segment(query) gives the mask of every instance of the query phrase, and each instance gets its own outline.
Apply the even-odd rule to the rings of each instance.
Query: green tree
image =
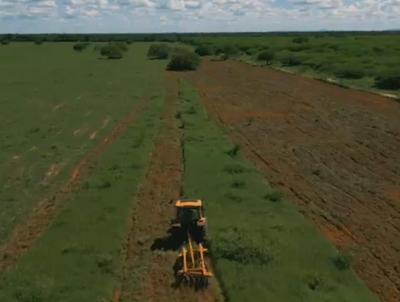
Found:
[[[196,70],[199,65],[201,61],[199,55],[195,54],[195,53],[185,49],[177,49],[179,50],[175,50],[167,67],[167,69],[172,70],[180,71],[181,70]]]
[[[152,44],[149,49],[147,55],[149,58],[158,59],[167,59],[169,55],[170,51],[170,49],[168,45],[166,44]]]
[[[258,54],[257,59],[260,61],[265,61],[268,65],[274,58],[274,54],[273,52],[268,50],[264,50]]]

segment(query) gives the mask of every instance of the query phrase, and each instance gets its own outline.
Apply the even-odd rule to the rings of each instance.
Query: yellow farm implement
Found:
[[[213,275],[208,268],[206,257],[208,249],[203,246],[205,239],[206,220],[204,213],[203,204],[201,200],[178,200],[175,204],[177,211],[177,216],[172,225],[186,232],[186,244],[182,247],[177,261],[178,265],[177,276],[179,284],[181,282],[186,284],[198,286],[207,286],[209,278],[213,276]]]

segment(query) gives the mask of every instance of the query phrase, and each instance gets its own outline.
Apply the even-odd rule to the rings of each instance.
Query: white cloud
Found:
[[[19,17],[43,17],[53,15],[56,13],[57,6],[55,0],[0,0],[0,16]]]
[[[205,22],[202,24],[223,24],[223,31],[232,24],[242,24],[246,26],[251,23],[254,30],[268,30],[268,24],[284,27],[288,24],[297,24],[293,29],[301,29],[302,24],[308,22],[314,26],[321,24],[358,24],[360,19],[375,24],[379,22],[386,24],[393,23],[395,27],[399,27],[400,0],[285,0],[290,6],[281,6],[281,0],[0,0],[0,18],[11,17],[17,20],[20,16],[35,20],[40,20],[47,16],[59,21],[75,17],[89,20],[95,17],[116,21],[125,19],[127,23],[140,18],[146,23],[149,28],[153,26],[150,22],[155,22],[155,26],[176,25],[178,30],[186,30],[183,24],[191,25],[196,22]]]

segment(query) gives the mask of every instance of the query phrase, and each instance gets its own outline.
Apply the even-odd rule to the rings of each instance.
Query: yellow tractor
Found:
[[[208,279],[214,275],[209,270],[207,265],[206,256],[208,249],[204,247],[206,233],[207,221],[204,213],[204,209],[202,200],[196,199],[181,199],[175,201],[176,213],[176,217],[172,222],[172,227],[180,230],[181,232],[186,233],[186,243],[182,248],[177,261],[177,271],[178,283],[183,282],[187,284],[194,285],[198,287],[202,287],[208,285]]]

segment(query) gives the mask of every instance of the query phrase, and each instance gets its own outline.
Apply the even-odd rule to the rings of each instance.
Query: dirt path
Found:
[[[314,222],[321,231],[339,248],[354,253],[354,267],[357,273],[382,300],[389,302],[399,302],[400,291],[400,151],[400,104],[386,98],[363,92],[341,88],[314,80],[269,69],[251,66],[237,62],[214,62],[206,61],[198,71],[187,75],[201,93],[201,98],[207,109],[228,131],[235,142],[240,145],[245,154],[256,163],[273,185],[280,188],[290,200],[297,204],[304,215]]]
[[[147,99],[142,99],[128,115],[116,125],[114,129],[91,150],[81,159],[73,169],[69,178],[54,194],[39,202],[37,206],[23,224],[17,226],[8,240],[4,245],[0,246],[0,272],[5,271],[14,265],[22,255],[26,253],[40,236],[44,233],[57,216],[65,203],[69,194],[79,188],[82,180],[88,173],[91,167],[106,149],[126,131],[130,125],[134,122],[137,117],[141,115],[145,107]]]
[[[175,213],[174,208],[169,202],[180,197],[182,177],[184,168],[181,142],[182,130],[178,128],[178,123],[175,115],[177,111],[176,107],[179,93],[178,76],[169,72],[167,76],[168,92],[162,118],[164,125],[156,141],[155,149],[153,151],[146,178],[140,189],[130,223],[126,246],[121,289],[116,291],[114,302],[119,301],[127,302],[136,301],[217,301],[212,287],[198,292],[191,288],[174,286],[175,281],[173,268],[178,252],[173,238],[169,238],[168,231],[170,227],[170,222]]]

